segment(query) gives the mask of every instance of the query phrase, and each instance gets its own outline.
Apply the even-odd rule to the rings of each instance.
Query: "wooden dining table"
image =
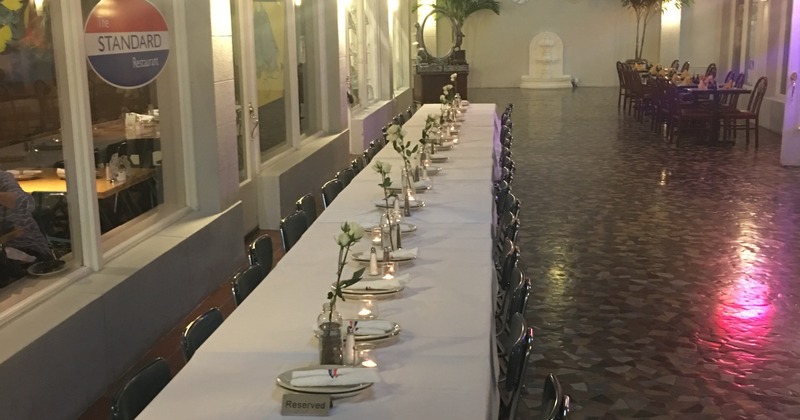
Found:
[[[155,170],[151,168],[131,168],[125,182],[115,182],[109,181],[102,177],[96,179],[96,186],[98,198],[103,199],[111,197],[118,193],[150,179],[155,176]],[[67,187],[66,180],[58,177],[55,168],[43,168],[40,175],[32,179],[17,181],[24,191],[29,193],[36,192],[67,192]]]
[[[702,97],[706,96],[710,97],[710,101],[712,114],[712,130],[710,130],[710,137],[709,141],[715,143],[720,141],[719,137],[721,114],[721,100],[724,95],[733,95],[748,94],[752,92],[750,89],[740,88],[729,88],[703,89],[696,87],[687,88],[682,90],[692,95],[695,101],[697,101]]]

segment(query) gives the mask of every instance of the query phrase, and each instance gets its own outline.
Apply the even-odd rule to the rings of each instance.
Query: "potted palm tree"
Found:
[[[621,0],[622,6],[633,11],[636,17],[636,38],[634,59],[628,61],[638,62],[642,62],[642,51],[648,23],[650,19],[654,16],[664,12],[669,5],[672,4],[679,8],[691,6],[694,0]]]
[[[454,48],[460,57],[455,57],[463,60],[464,54],[460,47],[464,34],[461,30],[466,19],[474,13],[484,10],[490,10],[499,16],[500,10],[500,5],[499,1],[493,0],[436,0],[435,3],[430,5],[432,12],[451,17],[455,24],[456,40]],[[424,5],[420,1],[411,9],[415,11]]]

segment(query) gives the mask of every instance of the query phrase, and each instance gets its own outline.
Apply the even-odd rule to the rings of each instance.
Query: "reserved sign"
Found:
[[[282,399],[281,414],[285,416],[328,416],[331,406],[331,397],[326,395],[304,394],[284,394]]]

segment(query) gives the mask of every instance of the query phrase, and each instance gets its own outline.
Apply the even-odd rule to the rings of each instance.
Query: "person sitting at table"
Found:
[[[54,257],[46,238],[32,215],[35,205],[33,197],[24,191],[11,173],[0,170],[0,220],[10,226],[23,230],[21,235],[4,243],[9,258],[13,258],[16,252],[9,253],[9,247],[34,257],[35,261],[27,261],[20,259],[26,264],[41,261],[52,261]]]

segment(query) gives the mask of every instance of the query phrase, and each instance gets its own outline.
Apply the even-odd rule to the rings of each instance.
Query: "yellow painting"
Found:
[[[259,108],[284,96],[285,31],[284,2],[254,2],[253,9],[256,67],[258,98]]]

